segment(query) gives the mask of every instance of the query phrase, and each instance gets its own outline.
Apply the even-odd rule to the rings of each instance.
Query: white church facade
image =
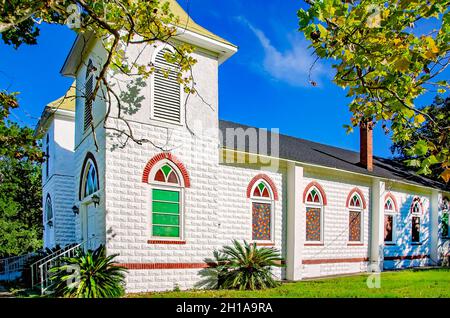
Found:
[[[372,127],[361,127],[361,152],[354,152],[221,120],[218,116],[218,70],[220,65],[237,52],[237,47],[195,24],[177,4],[172,5],[188,19],[187,29],[176,40],[195,45],[194,58],[198,61],[193,67],[198,94],[186,97],[176,80],[153,74],[141,88],[135,111],[124,114],[136,138],[150,140],[139,145],[122,137],[114,136],[114,129],[127,130],[126,123],[117,117],[117,105],[109,105],[98,95],[91,105],[82,97],[92,91],[96,75],[105,57],[101,43],[92,36],[78,36],[62,68],[62,74],[76,79],[66,97],[47,106],[38,128],[48,160],[43,166],[44,245],[48,247],[86,242],[94,246],[104,243],[108,254],[119,254],[117,261],[129,270],[126,281],[127,291],[132,292],[193,288],[203,279],[202,274],[214,250],[230,244],[234,239],[255,242],[260,246],[273,247],[281,250],[286,266],[273,272],[281,280],[296,280],[324,276],[420,266],[437,265],[448,251],[449,229],[448,219],[450,190],[441,184],[416,175],[392,160],[372,156]],[[157,67],[167,47],[163,45],[144,48],[140,58],[151,60]],[[111,76],[107,79],[115,82],[118,94],[126,92],[133,83],[127,78],[116,79]]]

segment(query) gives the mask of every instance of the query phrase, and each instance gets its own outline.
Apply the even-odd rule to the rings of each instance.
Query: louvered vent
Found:
[[[84,131],[86,131],[91,126],[92,120],[92,105],[93,81],[94,77],[93,70],[93,65],[91,60],[89,60],[86,73],[85,94],[84,121]]]
[[[155,63],[154,84],[154,88],[153,92],[154,96],[153,101],[153,118],[173,123],[181,123],[181,98],[180,85],[177,80],[177,77],[179,70],[174,64],[168,63],[164,57],[165,52],[171,52],[166,49],[159,51],[156,57]],[[169,70],[169,77],[165,76]]]
[[[85,92],[85,99],[84,120],[84,128],[85,132],[90,126],[92,121],[92,99],[91,99],[93,87],[93,76],[90,76],[87,81],[86,83]]]

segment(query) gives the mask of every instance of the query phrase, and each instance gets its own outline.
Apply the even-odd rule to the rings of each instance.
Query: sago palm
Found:
[[[244,241],[243,245],[234,239],[232,246],[225,246],[220,252],[220,259],[222,261],[218,264],[220,275],[220,288],[229,289],[252,290],[259,289],[272,288],[278,286],[279,282],[275,278],[272,272],[272,267],[282,267],[282,259],[278,250],[264,247],[258,248],[256,243],[250,244]]]
[[[106,256],[104,245],[100,247],[94,251],[90,250],[86,252],[82,249],[77,250],[74,257],[67,257],[62,259],[62,265],[51,269],[53,285],[52,291],[54,296],[82,298],[113,298],[122,296],[124,293],[124,282],[126,269],[118,266],[114,264],[114,259],[117,255]]]

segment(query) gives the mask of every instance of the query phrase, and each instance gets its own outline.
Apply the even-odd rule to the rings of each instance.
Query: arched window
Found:
[[[182,238],[183,234],[183,212],[182,202],[184,187],[179,168],[172,162],[168,160],[162,160],[156,164],[150,174],[149,180],[152,186],[151,197],[152,207],[151,230],[153,238]]]
[[[309,190],[306,195],[305,206],[306,204],[306,241],[309,243],[314,242],[318,243],[323,242],[323,209],[324,211],[323,202],[323,198],[321,193],[317,187],[313,185]]]
[[[357,192],[353,192],[351,195],[350,201],[348,206],[349,210],[349,242],[362,242],[363,224],[363,209],[364,205],[361,196]]]
[[[441,237],[444,238],[449,238],[450,232],[449,218],[450,210],[450,206],[449,199],[445,197],[442,202],[441,209]]]
[[[384,242],[387,243],[394,243],[396,239],[396,214],[395,205],[392,198],[388,197],[385,201],[384,208]]]
[[[89,59],[86,70],[85,81],[85,88],[84,97],[85,101],[84,114],[84,132],[90,128],[92,121],[92,113],[93,97],[92,97],[94,86],[94,82],[95,68],[91,59]]]
[[[45,207],[45,222],[46,226],[50,228],[53,227],[53,222],[54,216],[53,212],[52,203],[50,195],[47,195]]]
[[[273,242],[273,222],[274,200],[273,191],[268,183],[264,180],[260,178],[254,185],[251,191],[252,211],[252,241],[260,241]]]
[[[181,86],[178,80],[178,75],[180,71],[180,67],[173,63],[169,63],[164,56],[172,56],[173,52],[168,47],[164,47],[156,52],[154,59],[155,71],[153,75],[153,87],[152,102],[151,115],[153,119],[176,124],[182,124],[182,112],[181,101],[182,91]]]
[[[411,213],[411,239],[412,243],[420,243],[421,239],[421,219],[423,211],[422,205],[421,201],[419,197],[415,197],[412,202],[410,211]]]
[[[94,194],[100,190],[99,183],[99,178],[97,166],[94,157],[91,153],[88,153],[84,162],[82,175],[80,189],[80,201],[87,197],[89,197]]]

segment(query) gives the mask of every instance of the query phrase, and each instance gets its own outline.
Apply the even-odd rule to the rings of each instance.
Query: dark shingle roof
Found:
[[[280,144],[278,157],[284,159],[321,166],[339,169],[352,172],[410,183],[449,191],[449,187],[444,184],[416,174],[399,161],[374,156],[374,171],[370,172],[359,164],[360,158],[359,153],[341,148],[318,143],[307,140],[280,134],[279,139]],[[233,140],[227,140],[226,128],[232,129],[241,128],[245,130],[248,128],[260,129],[257,128],[222,120],[219,123],[219,128],[222,134],[221,146],[230,149],[253,153],[260,153],[259,149],[249,150],[249,141],[244,144],[237,142],[236,138]],[[270,149],[270,131],[267,135],[269,153],[263,153],[271,156]],[[229,138],[233,134],[229,134]]]

